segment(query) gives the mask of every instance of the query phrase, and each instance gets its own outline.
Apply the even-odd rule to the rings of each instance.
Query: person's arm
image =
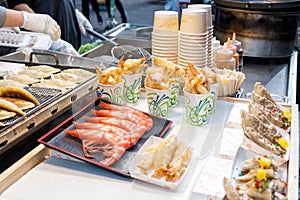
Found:
[[[61,31],[59,26],[56,21],[52,19],[49,15],[43,14],[27,13],[29,12],[23,11],[17,11],[5,8],[0,6],[0,27],[20,27],[36,32],[40,32],[48,34],[51,36],[52,40],[57,40],[59,39],[61,35]]]
[[[0,7],[0,14],[1,18],[0,23],[0,27],[19,27],[23,25],[24,19],[22,13],[20,11],[16,11],[9,9],[3,8],[5,7]]]
[[[26,11],[30,13],[34,13],[34,11],[30,8],[28,4],[24,3],[20,3],[22,4],[19,4],[13,7],[15,8],[12,9],[22,11]]]

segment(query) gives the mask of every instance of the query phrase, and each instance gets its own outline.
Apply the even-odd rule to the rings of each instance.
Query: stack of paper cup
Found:
[[[198,67],[207,67],[207,59],[208,39],[208,35],[206,21],[206,15],[207,11],[203,9],[190,9],[182,9],[182,14],[181,18],[180,29],[178,38],[178,64],[182,67],[186,67],[188,63],[191,63]]]
[[[208,42],[207,59],[207,65],[208,67],[212,67],[213,65],[213,54],[212,49],[213,31],[212,14],[212,10],[211,5],[205,4],[191,4],[187,6],[189,7],[187,8],[192,9],[204,9],[207,11],[206,16],[206,22],[208,34]]]
[[[154,14],[154,20],[152,36],[152,55],[156,57],[161,57],[166,59],[177,64],[178,56],[178,12],[174,11],[168,11],[163,10],[159,11],[155,11]]]

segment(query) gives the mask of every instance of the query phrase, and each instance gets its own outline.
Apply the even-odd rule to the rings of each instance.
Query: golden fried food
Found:
[[[39,101],[29,92],[26,90],[22,88],[16,87],[0,87],[0,97],[13,97],[22,99],[27,100],[34,103],[36,105],[40,105]]]
[[[146,77],[144,81],[144,85],[149,88],[161,90],[164,90],[170,88],[171,84],[169,77],[165,76],[164,73],[164,69],[161,67],[148,67],[146,71]]]
[[[184,76],[185,74],[184,70],[174,63],[163,58],[159,57],[153,57],[152,59],[154,66],[163,67],[164,69],[164,73],[166,77],[173,78],[179,78]]]
[[[188,66],[190,74],[186,77],[184,89],[186,90],[184,91],[194,94],[205,94],[209,92],[210,88],[210,87],[204,74],[203,74],[196,69],[193,64],[188,64]]]
[[[120,68],[116,67],[112,67],[108,68],[104,71],[102,71],[100,67],[97,66],[95,67],[97,72],[98,77],[98,81],[100,84],[104,84],[113,85],[120,83],[122,80],[122,70]]]
[[[118,63],[118,67],[121,69],[123,74],[137,74],[142,72],[142,68],[146,67],[148,65],[143,64],[147,59],[145,57],[137,59],[126,59],[128,60],[124,61],[124,56],[122,56]]]
[[[0,97],[0,99],[2,99],[10,102],[14,104],[19,108],[22,110],[30,109],[35,107],[35,104],[31,102],[21,99],[17,98],[5,97]]]
[[[166,181],[170,181],[174,182],[181,176],[186,169],[189,162],[192,156],[192,152],[190,148],[189,148],[182,142],[178,141],[177,136],[170,136],[165,139],[158,144],[153,145],[148,148],[147,152],[141,161],[138,166],[142,173],[158,179],[162,179]],[[150,171],[154,171],[151,175]]]
[[[25,113],[18,107],[14,104],[6,100],[2,99],[0,99],[0,108],[8,111],[14,112],[20,115],[25,115]]]
[[[0,108],[0,120],[3,120],[11,118],[15,116],[16,116],[16,112],[14,112],[3,109]],[[4,126],[6,125],[0,122],[0,126]]]

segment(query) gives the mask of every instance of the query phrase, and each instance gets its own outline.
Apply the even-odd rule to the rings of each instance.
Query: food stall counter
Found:
[[[188,143],[189,146],[194,149],[192,160],[181,182],[176,189],[169,189],[146,182],[128,177],[125,177],[78,160],[66,155],[47,148],[41,144],[1,174],[0,178],[1,186],[1,199],[82,199],[154,199],[223,199],[225,193],[223,187],[223,177],[230,178],[233,167],[235,155],[239,148],[243,140],[242,131],[240,124],[236,123],[239,117],[238,109],[247,107],[249,100],[230,98],[218,98],[215,112],[211,115],[207,124],[201,127],[195,127],[187,124],[184,118],[184,99],[181,95],[178,105],[170,111],[168,118],[173,121],[173,123],[167,134],[174,135]],[[283,106],[290,108],[292,113],[292,121],[290,137],[290,156],[288,162],[282,165],[287,172],[288,190],[287,194],[289,199],[297,199],[298,191],[298,159],[299,155],[298,148],[298,107],[296,104],[288,105]],[[147,111],[147,106],[143,94],[141,100],[138,106],[142,111]],[[228,134],[232,135],[228,144]]]

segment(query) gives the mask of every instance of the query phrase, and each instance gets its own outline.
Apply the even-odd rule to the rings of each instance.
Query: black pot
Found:
[[[244,55],[251,57],[267,57],[271,58],[276,57],[286,57],[291,55],[295,46],[298,33],[297,34],[300,10],[300,1],[290,0],[266,2],[267,1],[252,1],[230,0],[217,0],[214,5],[215,9],[215,22],[214,26],[216,38],[222,42],[224,42],[235,32],[238,40],[242,42],[242,47],[244,50]]]

